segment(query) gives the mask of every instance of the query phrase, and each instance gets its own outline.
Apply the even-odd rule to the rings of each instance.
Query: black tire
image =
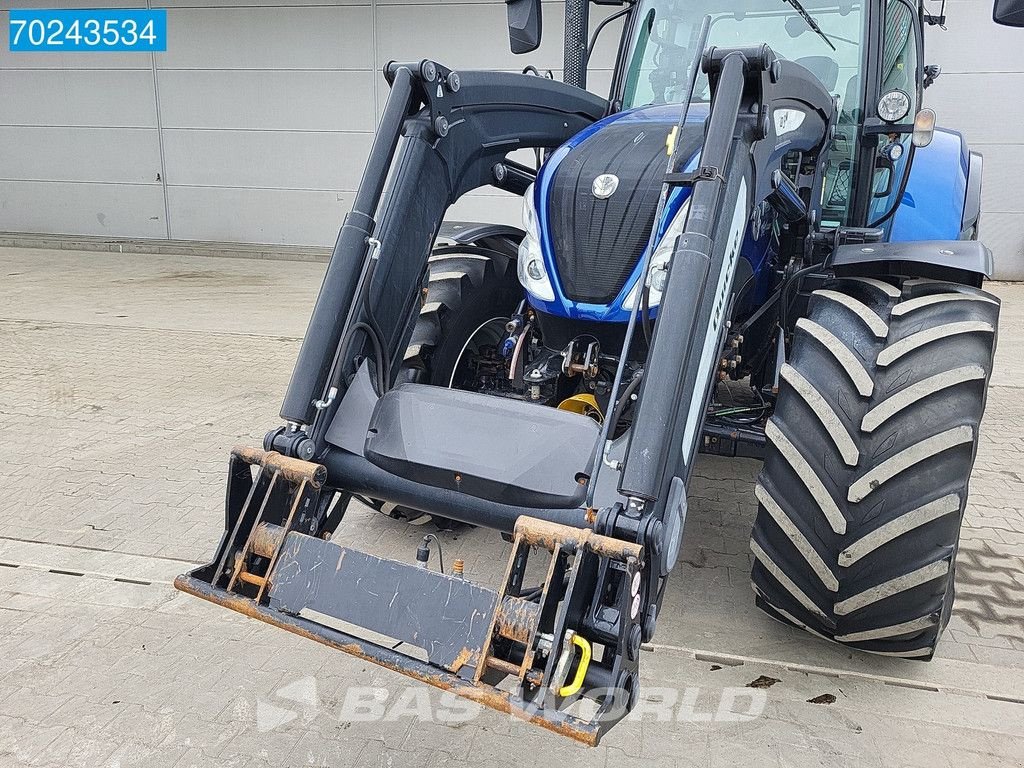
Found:
[[[906,281],[901,288],[874,279],[848,278],[830,282],[811,296],[807,316],[798,320],[791,357],[784,368],[776,408],[767,428],[768,448],[756,489],[759,507],[752,534],[752,580],[758,606],[777,619],[866,652],[928,660],[950,616],[954,595],[954,565],[994,351],[1000,301],[984,291],[956,284],[921,280]]]
[[[435,249],[428,262],[428,278],[420,310],[397,380],[448,387],[464,346],[480,325],[495,317],[509,318],[521,299],[522,291],[516,275],[515,257],[487,249],[470,247],[461,251],[448,246]],[[456,527],[455,521],[377,500],[368,499],[377,510],[396,519],[405,519],[416,525],[431,523],[442,529]]]
[[[517,279],[515,258],[489,249],[467,248],[464,253],[449,247],[436,249],[428,263],[429,275],[424,298],[404,359],[400,376],[402,380],[447,387],[464,346],[478,328],[492,318],[511,316],[522,297],[522,289]]]

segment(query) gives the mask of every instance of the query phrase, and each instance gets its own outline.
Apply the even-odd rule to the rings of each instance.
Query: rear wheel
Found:
[[[404,359],[400,375],[403,380],[456,388],[466,383],[462,366],[476,346],[499,343],[507,321],[521,298],[522,290],[516,276],[514,258],[488,249],[454,250],[450,248],[436,249],[429,261],[429,277],[422,305]]]
[[[791,357],[783,369],[776,409],[767,426],[768,448],[756,488],[759,507],[750,544],[755,558],[751,576],[758,606],[775,618],[852,647],[876,653],[929,660],[953,607],[955,558],[994,351],[999,301],[984,291],[956,284],[919,280],[907,281],[901,288],[870,278],[836,279],[812,295],[807,316],[798,320]]]
[[[466,364],[481,346],[499,344],[505,332],[505,324],[521,299],[522,289],[518,281],[514,256],[486,248],[440,247],[433,252],[428,263],[429,274],[417,320],[397,380],[447,387],[461,388],[468,384],[469,375]],[[416,524],[434,523],[441,527],[451,527],[454,521],[374,500],[373,506],[392,517],[406,519]]]

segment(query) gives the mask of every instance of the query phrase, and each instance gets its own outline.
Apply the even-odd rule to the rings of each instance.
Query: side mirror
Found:
[[[1024,27],[1024,0],[995,0],[993,10],[993,21],[998,24],[1006,26],[1017,27]]]
[[[540,45],[542,30],[541,0],[506,0],[508,28],[511,52],[515,54],[522,54],[536,50]]]
[[[875,160],[875,169],[876,173],[885,172],[885,183],[884,188],[874,192],[873,198],[888,198],[892,193],[894,184],[895,168],[893,161],[883,154],[879,154]]]

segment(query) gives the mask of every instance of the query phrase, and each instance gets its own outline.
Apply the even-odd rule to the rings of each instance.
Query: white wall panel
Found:
[[[372,87],[372,76],[369,72],[335,71],[172,70],[159,72],[162,123],[165,128],[222,128],[246,130],[372,131],[374,127]]]
[[[1018,161],[1023,145],[1008,145],[992,144],[973,147],[984,155],[984,176],[982,208],[986,215],[996,213],[1024,213],[1024,195],[1020,195],[1020,186],[1022,169]]]
[[[1024,213],[983,212],[980,229],[980,240],[993,250],[996,278],[1006,280],[1024,280]]]
[[[371,133],[205,130],[165,129],[164,144],[169,184],[180,185],[232,186],[289,189],[352,190],[357,186],[373,137]]]
[[[132,71],[38,70],[0,69],[0,125],[110,126],[115,127],[157,127],[152,71]]]
[[[160,69],[185,68],[220,69],[365,69],[372,59],[371,10],[368,5],[358,6],[301,7],[177,8],[168,13],[168,51],[155,55]]]
[[[156,128],[144,129],[60,127],[16,126],[0,126],[0,178],[47,181],[70,181],[118,183],[155,183],[159,181],[160,161]]]
[[[168,198],[174,238],[185,239],[300,245],[318,245],[333,244],[342,221],[352,204],[352,193],[293,190],[205,187],[184,187],[168,186]]]
[[[114,238],[166,238],[162,189],[159,184],[147,185],[54,182],[0,181],[0,231],[79,235],[93,235]]]

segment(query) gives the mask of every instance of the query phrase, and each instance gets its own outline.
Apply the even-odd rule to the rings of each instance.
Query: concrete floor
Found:
[[[747,540],[754,511],[755,462],[702,457],[693,483],[686,539],[654,643],[643,656],[642,714],[618,725],[598,749],[585,748],[486,709],[454,716],[454,702],[397,674],[178,593],[169,585],[175,575],[209,558],[221,532],[224,473],[229,448],[240,441],[256,445],[276,414],[324,268],[318,264],[213,258],[0,249],[0,585],[0,765],[105,766],[305,765],[344,766],[522,765],[540,761],[602,766],[1017,766],[1024,762],[1024,361],[1024,285],[991,284],[1003,301],[999,347],[958,562],[958,602],[936,659],[926,664],[852,653],[771,621],[752,607]],[[422,532],[365,509],[352,510],[337,536],[358,548],[409,562]],[[507,547],[493,532],[475,530],[441,535],[446,558],[465,557],[468,577],[493,584],[507,556]]]

